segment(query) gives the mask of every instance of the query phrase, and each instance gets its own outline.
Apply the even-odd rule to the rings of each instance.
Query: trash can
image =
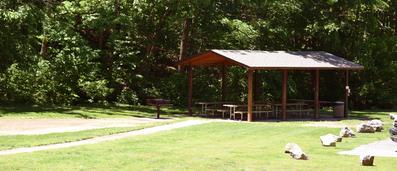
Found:
[[[334,117],[341,118],[339,117],[344,117],[344,102],[340,101],[337,101],[335,102],[334,103],[333,109]]]

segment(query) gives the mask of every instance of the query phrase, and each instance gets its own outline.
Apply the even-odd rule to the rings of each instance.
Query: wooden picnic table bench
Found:
[[[247,107],[247,105],[240,105],[226,104],[222,106],[224,106],[229,108],[230,119],[236,119],[236,115],[240,115],[241,121],[245,117],[243,116],[248,114]],[[267,107],[271,105],[265,104],[254,104],[253,108],[253,114],[259,115],[264,114],[266,114],[266,119],[268,118],[269,114],[270,114],[274,111],[270,110],[264,110],[263,107]],[[244,109],[238,110],[236,110],[239,107]]]
[[[208,114],[211,113],[213,115],[215,115],[216,112],[222,113],[223,118],[224,116],[227,112],[227,109],[223,108],[223,104],[227,103],[230,104],[235,103],[231,102],[198,102],[195,104],[201,105],[201,114],[203,114],[207,116],[208,118]]]

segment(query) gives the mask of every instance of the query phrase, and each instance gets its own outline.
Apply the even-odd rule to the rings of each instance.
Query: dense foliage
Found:
[[[351,74],[352,102],[356,108],[385,107],[397,107],[397,0],[356,0],[352,1],[332,0],[263,0],[202,0],[198,1],[180,0],[0,0],[0,102],[5,103],[61,104],[98,103],[111,103],[115,102],[135,104],[149,97],[158,97],[169,98],[176,104],[183,105],[186,101],[187,88],[186,73],[178,71],[175,62],[179,59],[181,39],[184,43],[183,56],[188,56],[210,49],[306,50],[323,50],[359,63],[365,66],[365,71]],[[220,68],[195,68],[194,93],[195,100],[215,100],[220,98]],[[257,99],[266,100],[277,100],[280,95],[280,71],[261,71],[256,74],[256,86]],[[321,72],[321,99],[337,100],[343,97],[343,72]],[[227,68],[227,100],[243,100],[246,96],[245,70],[241,68]],[[293,72],[289,81],[289,96],[293,98],[311,98],[310,72]]]

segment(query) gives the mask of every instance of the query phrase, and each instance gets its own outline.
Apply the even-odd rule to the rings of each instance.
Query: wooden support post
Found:
[[[248,109],[247,120],[248,122],[252,122],[253,118],[253,74],[254,70],[249,69],[248,72],[248,101],[247,99],[248,103]]]
[[[319,70],[316,70],[315,73],[315,81],[314,92],[315,90],[314,95],[314,115],[317,120],[319,117],[319,106],[320,108],[319,101]]]
[[[345,92],[344,107],[344,117],[347,118],[348,116],[348,103],[349,105],[348,101],[349,91],[350,91],[349,88],[350,90],[349,85],[349,72],[347,69],[345,72]]]
[[[192,66],[189,66],[188,69],[188,114],[191,115],[192,115],[192,104],[193,88],[193,71]]]
[[[282,98],[281,102],[282,106],[282,119],[285,120],[287,119],[286,105],[287,101],[287,88],[288,76],[288,72],[287,70],[283,70],[283,74],[282,87]]]
[[[225,69],[226,71],[225,65],[222,65],[221,72],[222,79],[221,86],[222,90],[221,88],[221,99],[223,103],[225,101],[225,97],[226,91],[225,93],[226,87],[226,83],[225,76],[226,78],[226,73]]]
[[[157,110],[156,119],[160,119],[160,114],[161,110],[160,109],[160,105],[157,104],[156,107]]]

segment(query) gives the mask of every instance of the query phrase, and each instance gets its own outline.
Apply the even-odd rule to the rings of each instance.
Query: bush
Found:
[[[127,87],[124,87],[119,96],[117,97],[117,101],[120,103],[127,104],[136,105],[138,104],[138,100],[139,100],[136,94],[137,93]]]
[[[176,73],[166,78],[162,79],[160,83],[159,90],[161,92],[160,94],[162,98],[170,99],[174,105],[181,106],[186,105],[187,99],[187,82],[186,80],[187,78],[185,73]]]
[[[56,88],[57,83],[53,80],[54,75],[50,67],[49,61],[45,60],[40,60],[37,64],[25,70],[20,69],[19,64],[17,63],[11,65],[7,70],[7,75],[0,79],[0,82],[6,82],[3,86],[7,91],[6,97],[9,102],[25,103],[44,104],[52,104],[57,102],[58,98]]]
[[[108,81],[106,80],[87,81],[81,79],[79,81],[79,85],[83,91],[87,94],[88,98],[88,102],[92,103],[97,102],[102,103],[106,103],[106,97],[114,90],[112,89],[107,87]]]

